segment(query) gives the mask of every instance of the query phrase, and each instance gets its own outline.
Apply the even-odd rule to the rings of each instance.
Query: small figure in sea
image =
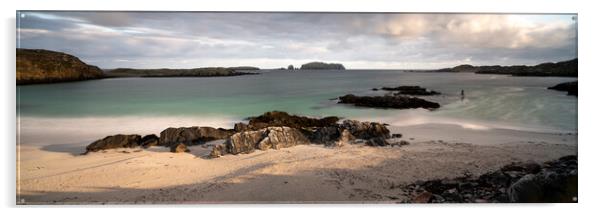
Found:
[[[465,97],[464,91],[462,88],[461,93],[461,100],[463,101]]]

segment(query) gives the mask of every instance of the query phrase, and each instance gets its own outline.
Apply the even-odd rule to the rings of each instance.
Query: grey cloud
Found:
[[[347,62],[381,62],[373,65],[382,66],[382,62],[407,63],[421,67],[466,61],[475,64],[532,64],[544,61],[556,61],[576,57],[576,26],[572,24],[537,23],[529,24],[514,23],[505,15],[418,14],[284,13],[188,13],[127,12],[45,12],[50,15],[64,19],[48,19],[32,16],[21,19],[21,46],[28,48],[41,48],[69,52],[107,68],[128,66],[135,67],[183,67],[214,66],[218,63],[247,62],[262,58],[262,67],[280,67],[284,61],[317,60]],[[369,68],[369,63],[361,63]]]

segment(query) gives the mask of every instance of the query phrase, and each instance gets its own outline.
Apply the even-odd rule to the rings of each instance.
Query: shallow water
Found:
[[[354,119],[380,121],[397,126],[415,125],[433,123],[455,124],[469,129],[482,130],[499,128],[545,132],[575,132],[577,128],[577,98],[562,92],[545,89],[558,83],[576,80],[576,78],[542,77],[514,77],[502,75],[484,75],[468,73],[423,73],[386,70],[349,70],[345,71],[261,71],[261,75],[201,78],[129,78],[96,80],[80,82],[53,84],[18,86],[17,91],[19,122],[21,137],[24,142],[52,134],[70,133],[75,137],[90,137],[102,133],[157,132],[167,127],[200,125],[226,127],[232,127],[233,123],[270,110],[280,110],[302,115],[319,116],[334,115]],[[439,96],[430,96],[425,99],[440,102],[443,106],[439,109],[432,111],[421,109],[404,110],[361,108],[338,104],[332,99],[349,93],[361,95],[383,95],[386,91],[371,91],[372,87],[418,85],[444,93]],[[465,100],[460,99],[460,90],[465,90]]]

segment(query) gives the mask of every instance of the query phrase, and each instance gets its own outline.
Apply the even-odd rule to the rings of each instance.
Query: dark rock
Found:
[[[433,196],[433,194],[427,191],[422,193],[421,193],[415,197],[414,196],[413,202],[416,203],[429,203],[431,200]]]
[[[385,108],[405,109],[416,108],[435,109],[440,107],[439,103],[429,101],[419,98],[414,97],[398,96],[357,96],[350,94],[338,98],[340,99],[338,103],[348,104],[352,104],[356,106],[366,107]]]
[[[95,66],[89,65],[83,62],[77,57],[64,53],[39,49],[24,49],[18,48],[16,51],[16,81],[17,85],[26,84],[49,83],[86,80],[103,78],[103,73],[101,69]]]
[[[390,91],[398,91],[394,94],[397,95],[419,95],[424,96],[433,95],[437,95],[441,94],[440,92],[428,90],[419,86],[399,86],[397,87],[384,87],[380,88],[383,90]]]
[[[356,138],[367,140],[374,138],[378,138],[381,137],[386,139],[391,137],[390,132],[385,125],[380,123],[374,122],[362,122],[355,120],[345,120],[340,126],[340,128],[346,129]]]
[[[220,128],[216,129],[211,127],[182,127],[178,128],[168,128],[162,131],[160,134],[159,144],[163,146],[170,146],[176,144],[183,143],[187,145],[193,145],[204,144],[205,142],[227,138],[235,132],[232,130],[228,130]]]
[[[366,141],[366,145],[371,146],[387,146],[391,144],[383,137],[376,137],[374,138],[369,139]]]
[[[277,111],[270,111],[272,112],[267,112],[259,116],[249,118],[249,124],[247,128],[248,129],[256,130],[261,129],[268,127],[278,127],[282,126],[294,128],[299,129],[305,128],[320,127],[335,126],[339,119],[338,117],[331,116],[320,119],[312,118],[301,116],[291,115],[285,112]]]
[[[108,136],[102,139],[96,141],[92,143],[86,147],[86,153],[91,152],[95,152],[101,150],[117,148],[132,148],[140,146],[141,140],[141,135],[129,135],[117,134],[119,135]]]
[[[394,135],[393,133],[391,137],[394,138],[402,138],[402,134],[396,133]]]
[[[187,145],[183,143],[180,143],[176,145],[172,145],[170,148],[170,151],[174,153],[190,152],[190,151],[187,147]]]
[[[376,88],[372,88],[372,91],[378,91],[380,89]]]
[[[145,148],[150,148],[148,147],[159,145],[159,137],[158,137],[154,134],[149,134],[151,135],[147,135],[141,138],[141,146]]]
[[[310,139],[313,143],[331,145],[337,140],[338,140],[341,135],[341,128],[340,128],[336,126],[328,126],[326,127],[321,127],[317,129],[311,134]]]
[[[566,91],[568,95],[570,95],[577,96],[578,92],[578,82],[576,81],[572,82],[561,83],[556,85],[552,87],[549,87],[548,89],[560,91]]]

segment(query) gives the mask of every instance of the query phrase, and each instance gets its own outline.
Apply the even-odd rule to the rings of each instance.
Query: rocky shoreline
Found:
[[[440,179],[414,183],[403,187],[402,190],[406,191],[413,199],[409,202],[418,203],[489,203],[493,202],[500,203],[568,203],[577,202],[577,155],[571,155],[540,164],[534,162],[514,163],[509,164],[498,170],[478,176],[472,176],[468,173],[466,176],[452,179]]]

